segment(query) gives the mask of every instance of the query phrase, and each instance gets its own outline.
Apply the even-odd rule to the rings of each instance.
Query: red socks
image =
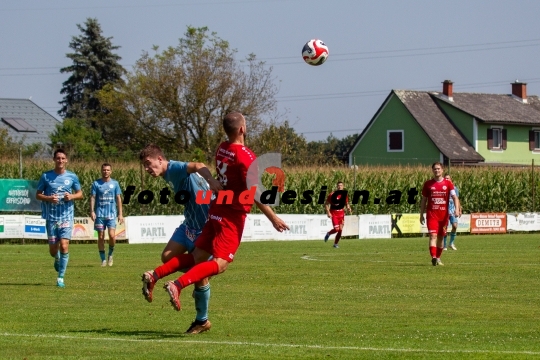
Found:
[[[166,276],[174,273],[179,270],[193,267],[195,263],[193,256],[190,254],[182,254],[174,257],[164,264],[156,268],[154,272],[158,277],[160,279]]]
[[[180,284],[181,288],[185,288],[191,284],[210,276],[216,276],[219,272],[219,266],[216,261],[211,260],[204,262],[200,263],[194,266],[188,271],[180,277],[178,279],[175,283]]]
[[[333,229],[327,233],[330,235],[334,234],[338,232],[336,229]]]
[[[342,233],[341,229],[340,231],[338,231],[336,236],[335,239],[334,244],[338,244],[339,241],[341,237]]]
[[[430,246],[429,248],[431,257],[434,258],[440,258],[443,251],[443,248],[439,248],[434,246]]]

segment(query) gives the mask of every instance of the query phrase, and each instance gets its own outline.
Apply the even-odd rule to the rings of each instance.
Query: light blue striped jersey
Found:
[[[41,205],[42,213],[42,218],[51,221],[72,221],[74,217],[74,200],[66,202],[64,200],[64,195],[66,192],[73,194],[82,189],[78,177],[72,172],[67,170],[63,173],[59,175],[53,169],[42,174],[38,183],[37,190],[48,196],[56,194],[60,200],[58,204],[54,204],[50,202],[42,201]]]
[[[184,224],[189,228],[198,230],[202,229],[208,218],[208,214],[209,204],[198,205],[196,202],[196,195],[199,190],[205,192],[210,189],[208,183],[197,173],[188,174],[187,169],[188,163],[179,161],[170,160],[168,164],[164,178],[173,189],[175,194],[179,191],[183,190],[189,193],[189,200],[184,206],[185,208],[184,213],[185,219]]]
[[[454,214],[456,210],[455,204],[453,199],[451,195],[449,200],[448,207],[449,214]],[[457,197],[459,198],[459,191],[457,186],[455,185],[454,184],[454,189]]]
[[[116,219],[117,215],[117,206],[116,197],[122,194],[122,192],[118,182],[111,178],[106,182],[101,179],[95,180],[92,185],[91,191],[91,195],[95,197],[94,211],[97,217],[108,219]]]

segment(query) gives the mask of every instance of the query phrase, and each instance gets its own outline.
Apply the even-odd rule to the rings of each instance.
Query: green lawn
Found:
[[[499,235],[495,236],[457,236],[458,251],[444,251],[442,259],[444,266],[432,267],[425,238],[374,240],[342,240],[340,249],[332,249],[331,242],[309,241],[243,243],[228,272],[212,279],[212,296],[210,306],[211,331],[197,335],[182,334],[194,318],[194,307],[190,288],[182,293],[183,311],[175,312],[169,304],[167,295],[158,284],[152,305],[141,296],[140,274],[158,264],[163,245],[116,245],[114,267],[101,268],[96,245],[72,244],[65,289],[56,289],[53,262],[45,245],[0,245],[0,358],[29,359],[43,358],[156,359],[418,359],[509,359],[540,358],[540,239],[538,235]]]

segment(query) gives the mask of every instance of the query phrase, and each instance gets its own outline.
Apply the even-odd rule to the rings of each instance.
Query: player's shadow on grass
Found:
[[[178,333],[174,332],[158,331],[147,331],[143,330],[131,331],[119,331],[108,328],[101,328],[103,329],[83,330],[75,330],[70,332],[80,333],[84,333],[103,334],[108,335],[123,336],[142,337],[148,339],[159,339],[176,338],[190,336],[182,332]]]
[[[46,286],[46,284],[40,283],[0,283],[0,286]],[[47,285],[49,285],[48,283]],[[52,284],[51,286],[53,286]],[[56,286],[55,284],[54,286]]]

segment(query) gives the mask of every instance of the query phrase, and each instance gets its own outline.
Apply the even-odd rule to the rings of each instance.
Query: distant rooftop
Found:
[[[62,123],[37,105],[29,99],[12,99],[0,98],[0,128],[4,128],[8,130],[8,134],[14,141],[18,142],[22,140],[24,145],[28,145],[36,143],[41,143],[45,145],[50,143],[49,134],[55,131],[56,125]]]

